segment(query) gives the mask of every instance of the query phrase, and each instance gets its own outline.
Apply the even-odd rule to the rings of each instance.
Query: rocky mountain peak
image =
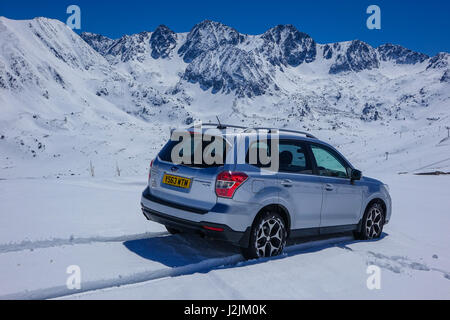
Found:
[[[178,52],[183,58],[186,63],[190,63],[196,58],[205,52],[229,45],[236,45],[240,43],[244,40],[244,36],[242,35],[236,30],[221,23],[208,20],[205,20],[195,26],[188,35],[186,41]]]
[[[212,88],[212,93],[222,92],[227,94],[234,92],[240,97],[245,97],[260,96],[264,94],[273,82],[268,74],[264,72],[258,64],[253,53],[234,47],[225,47],[214,51],[210,51],[204,52],[191,63],[187,68],[183,78],[192,83],[198,83],[204,90],[208,90]]]
[[[177,44],[177,37],[176,33],[164,25],[160,25],[153,33],[150,39],[151,56],[155,59],[163,58],[163,59],[168,57]]]
[[[99,34],[92,33],[86,32],[80,33],[80,37],[87,43],[95,50],[101,54],[106,55],[109,49],[113,44],[116,41],[114,40]]]
[[[107,50],[107,55],[114,57],[122,62],[127,62],[131,60],[136,60],[141,62],[145,60],[148,55],[149,51],[149,42],[151,34],[150,32],[140,32],[142,33],[131,35],[126,35],[119,39],[114,42],[112,46]]]
[[[266,56],[272,65],[278,66],[282,65],[295,67],[305,62],[309,63],[315,60],[317,52],[316,49],[316,42],[307,34],[299,31],[292,25],[279,25],[264,33],[261,37],[264,41],[263,44],[258,50]]]
[[[378,47],[377,50],[380,55],[380,59],[383,61],[392,61],[397,64],[412,64],[421,63],[429,58],[427,55],[410,50],[399,45],[389,44],[385,44]]]
[[[430,59],[427,69],[444,69],[449,67],[450,63],[450,54],[445,52],[440,52],[435,56]]]
[[[331,74],[335,74],[352,71],[357,72],[364,70],[369,70],[379,68],[379,62],[376,50],[365,42],[359,40],[355,40],[348,43],[346,47],[340,46],[337,48],[339,49],[336,53],[336,58],[335,62],[331,67],[329,73]],[[330,46],[327,50],[332,50]]]

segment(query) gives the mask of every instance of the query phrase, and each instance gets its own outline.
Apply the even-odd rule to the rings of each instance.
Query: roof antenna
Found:
[[[218,116],[216,116],[217,121],[218,119],[219,126],[217,128],[221,130],[226,129],[226,128],[224,125],[223,127]]]

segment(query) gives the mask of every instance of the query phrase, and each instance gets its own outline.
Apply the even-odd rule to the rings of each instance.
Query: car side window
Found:
[[[279,150],[279,172],[302,174],[313,174],[312,165],[308,155],[307,148],[302,142],[293,140],[280,140],[278,146]],[[272,152],[270,139],[265,141],[261,141],[253,142],[249,147],[245,162],[261,168],[269,168],[272,164],[262,164],[258,156],[261,154],[267,156],[270,160]],[[257,159],[255,163],[250,163],[251,158],[250,154],[253,154],[253,157]]]
[[[342,160],[339,159],[335,154],[328,150],[324,148],[320,147],[316,145],[311,145],[311,149],[317,164],[318,174],[321,176],[335,177],[342,178],[349,178],[347,169]]]
[[[291,173],[304,174],[312,174],[312,167],[311,163],[308,158],[306,147],[301,143],[297,141],[291,140],[281,140],[279,146],[279,172]]]

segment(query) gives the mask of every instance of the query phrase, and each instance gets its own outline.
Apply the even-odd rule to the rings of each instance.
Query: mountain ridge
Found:
[[[150,43],[152,50],[151,57],[155,59],[170,59],[175,55],[181,57],[187,66],[181,79],[197,84],[206,91],[212,88],[212,92],[236,93],[240,97],[246,96],[250,97],[263,95],[270,91],[277,91],[280,85],[276,83],[272,85],[268,84],[274,76],[274,67],[283,71],[283,68],[290,67],[296,68],[303,64],[310,64],[318,60],[318,53],[323,51],[323,58],[332,62],[327,73],[333,75],[368,70],[379,69],[382,63],[391,62],[400,65],[414,65],[422,63],[431,58],[423,53],[413,51],[399,45],[391,44],[381,45],[375,48],[360,40],[356,40],[326,44],[319,44],[307,34],[298,30],[292,25],[278,25],[259,35],[248,35],[240,33],[235,29],[215,21],[205,20],[195,25],[175,50],[178,39],[177,34],[163,25],[164,34],[157,37],[152,36]],[[123,37],[114,41],[112,45],[120,47],[117,52],[123,56],[125,51],[128,57],[123,63],[134,58],[140,62],[144,60],[135,46],[124,47],[120,45],[127,39],[139,37],[138,34]],[[105,53],[103,46],[110,43],[107,38],[103,43],[96,43],[99,36],[93,41],[92,34],[81,33],[81,37],[98,52],[107,58],[111,50]],[[158,47],[162,47],[165,52],[161,55],[154,50]],[[161,25],[154,32],[161,33]],[[148,52],[141,50],[144,55],[149,56]]]

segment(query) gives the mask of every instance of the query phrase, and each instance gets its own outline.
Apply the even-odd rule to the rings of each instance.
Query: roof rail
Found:
[[[286,129],[279,129],[263,127],[252,127],[254,128],[241,126],[216,123],[202,123],[201,126],[215,127],[220,130],[225,130],[223,129],[231,128],[242,129],[246,131],[253,130],[268,130],[270,134],[273,130],[277,130],[281,132],[284,132],[293,133],[305,135],[306,137],[314,139],[318,139],[318,138],[311,134],[307,132],[294,130]],[[196,126],[192,126],[188,129],[194,129],[195,127]]]
[[[318,138],[311,134],[307,132],[294,130],[286,129],[279,129],[262,127],[259,127],[255,128],[249,128],[247,129],[260,130],[268,130],[270,134],[272,131],[273,130],[277,130],[281,132],[284,132],[293,133],[305,135],[306,137],[314,139],[318,139]]]
[[[201,125],[202,127],[207,126],[212,127],[216,127],[216,128],[221,130],[229,128],[246,129],[248,129],[248,127],[233,125],[224,124],[214,123],[201,123]],[[194,129],[195,127],[196,126],[192,126],[188,129]]]

